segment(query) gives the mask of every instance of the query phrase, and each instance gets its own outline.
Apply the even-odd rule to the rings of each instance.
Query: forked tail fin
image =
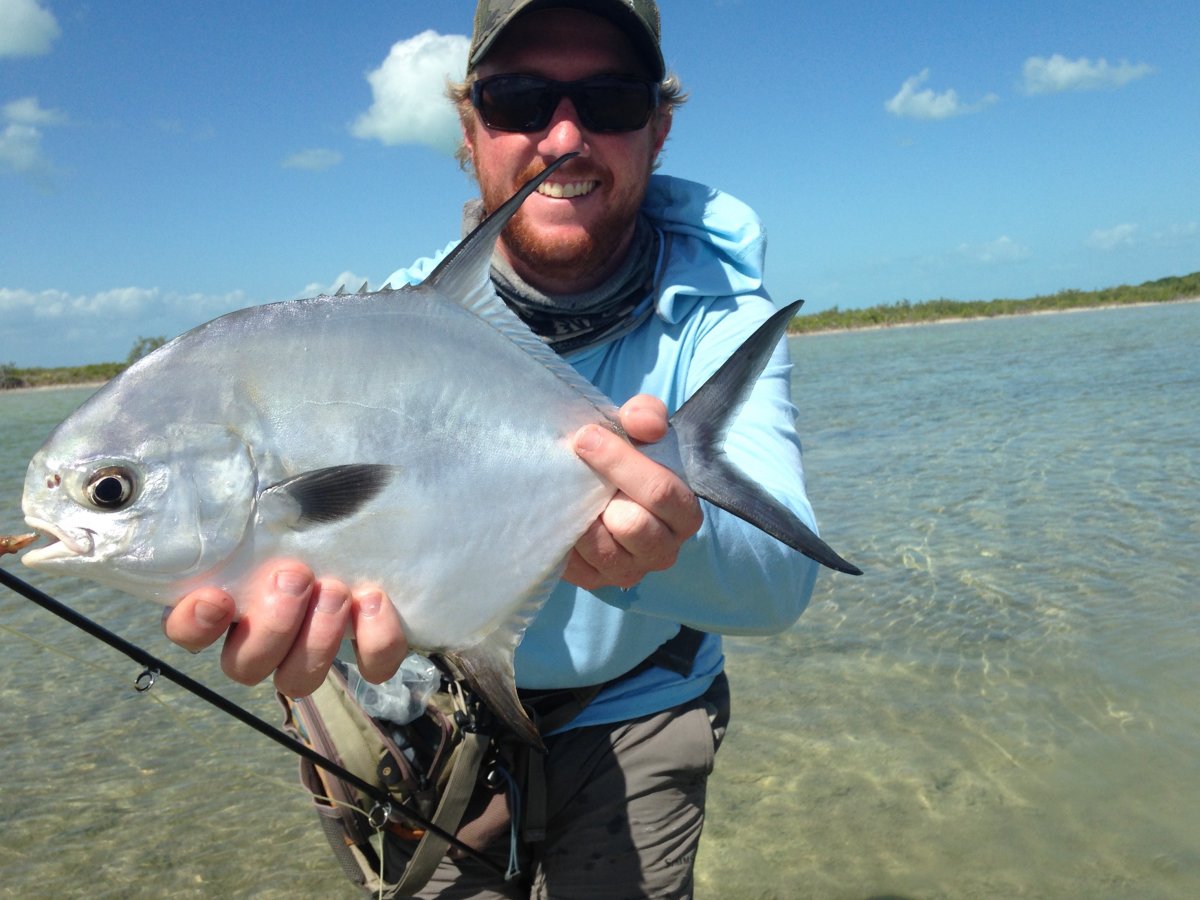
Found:
[[[786,327],[802,304],[801,299],[778,311],[752,334],[738,349],[685,403],[671,418],[684,471],[681,473],[695,494],[755,526],[790,547],[827,567],[852,575],[862,575],[862,570],[843,559],[792,512],[744,474],[727,458],[723,446],[727,430],[786,331]]]

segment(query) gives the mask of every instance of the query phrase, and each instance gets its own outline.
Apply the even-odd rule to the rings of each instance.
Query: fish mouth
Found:
[[[48,545],[28,551],[21,559],[27,565],[33,565],[92,556],[94,549],[94,534],[86,529],[69,529],[61,528],[43,520],[27,516],[26,524],[40,533],[51,541]]]

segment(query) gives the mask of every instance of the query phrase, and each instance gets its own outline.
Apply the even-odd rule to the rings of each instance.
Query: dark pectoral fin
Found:
[[[289,527],[299,529],[319,524],[330,524],[351,516],[383,490],[395,475],[398,467],[381,464],[358,464],[334,466],[310,471],[277,483],[263,491],[260,497],[260,508],[275,512],[274,516]]]

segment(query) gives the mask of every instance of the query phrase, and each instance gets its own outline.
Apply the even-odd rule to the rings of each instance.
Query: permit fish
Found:
[[[29,464],[22,503],[27,525],[53,541],[22,557],[28,567],[89,579],[167,605],[200,585],[219,585],[238,598],[258,565],[275,557],[304,559],[319,576],[383,589],[395,603],[411,647],[452,660],[496,715],[533,745],[541,742],[515,695],[514,649],[561,575],[568,552],[614,494],[614,488],[577,457],[570,444],[577,429],[594,422],[621,435],[614,404],[538,339],[494,293],[488,272],[495,241],[522,202],[568,157],[560,158],[528,182],[445,257],[421,285],[260,305],[221,316],[168,342],[114,378],[57,427]],[[799,303],[776,312],[674,416],[667,438],[641,449],[680,475],[695,492],[828,567],[859,574],[800,520],[726,460],[721,447],[726,428],[782,336]]]

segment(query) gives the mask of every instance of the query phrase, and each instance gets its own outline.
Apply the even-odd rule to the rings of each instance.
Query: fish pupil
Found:
[[[123,493],[123,489],[120,480],[114,477],[107,477],[98,482],[94,491],[96,499],[101,503],[108,504],[119,502]]]
[[[114,509],[123,506],[133,497],[133,481],[128,473],[114,467],[99,470],[92,478],[87,489],[88,498],[96,506],[103,509]]]

